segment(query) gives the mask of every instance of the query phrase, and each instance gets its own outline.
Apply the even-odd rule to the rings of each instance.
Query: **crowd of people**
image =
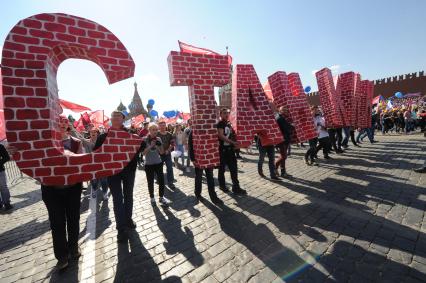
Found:
[[[142,138],[140,148],[134,157],[123,170],[112,176],[91,181],[85,186],[81,183],[62,186],[53,186],[41,185],[42,199],[47,209],[52,233],[54,253],[58,261],[57,268],[61,270],[67,267],[69,259],[76,259],[81,255],[78,243],[81,195],[84,188],[88,190],[92,198],[97,198],[99,190],[102,187],[102,198],[105,202],[111,194],[116,223],[117,243],[127,242],[129,230],[135,229],[137,225],[133,219],[133,192],[137,169],[145,171],[151,206],[157,206],[155,182],[158,186],[158,203],[166,208],[171,202],[165,195],[166,185],[172,192],[175,188],[174,166],[190,173],[190,162],[195,160],[191,119],[185,124],[168,125],[162,120],[155,122],[145,122],[140,129],[128,129],[123,126],[125,115],[117,110],[111,113],[111,128],[137,134]],[[316,166],[319,158],[318,153],[322,151],[323,159],[332,159],[331,154],[343,154],[349,146],[349,139],[355,147],[359,147],[366,137],[371,143],[375,143],[375,130],[381,130],[383,134],[392,131],[409,133],[418,127],[425,132],[426,109],[421,107],[414,109],[396,109],[389,111],[373,110],[371,127],[363,129],[356,129],[352,127],[336,128],[327,128],[321,107],[311,106],[312,117],[318,136],[309,141],[309,146],[304,156],[304,161],[307,166]],[[283,142],[276,145],[262,145],[262,137],[255,136],[254,143],[259,152],[258,167],[258,174],[266,179],[263,167],[264,160],[267,155],[270,179],[275,181],[291,177],[286,170],[286,161],[290,152],[294,126],[285,107],[280,107],[276,112],[275,119],[283,137]],[[229,192],[225,179],[225,169],[229,170],[232,183],[232,193],[244,196],[248,193],[240,185],[238,174],[238,163],[240,145],[237,140],[235,131],[229,119],[230,109],[220,109],[220,119],[217,124],[218,148],[220,159],[217,176],[219,187],[223,192]],[[80,133],[74,130],[67,117],[60,116],[59,130],[62,136],[62,143],[64,150],[74,153],[92,152],[99,148],[105,141],[108,131],[89,125],[86,132]],[[214,168],[201,169],[195,166],[194,195],[196,202],[204,201],[202,194],[202,179],[204,174],[206,179],[209,198],[216,205],[224,205],[215,190]],[[11,208],[9,191],[5,185],[4,166],[9,157],[5,148],[0,145],[0,169],[1,203],[7,210]],[[274,159],[277,151],[279,159]]]

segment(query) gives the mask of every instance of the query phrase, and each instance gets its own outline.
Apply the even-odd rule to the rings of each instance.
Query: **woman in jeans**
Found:
[[[142,151],[145,158],[145,171],[147,179],[149,193],[151,200],[151,204],[154,205],[156,204],[154,196],[154,179],[156,174],[159,186],[159,201],[161,205],[166,206],[171,202],[164,197],[164,190],[165,186],[164,182],[163,165],[162,160],[160,155],[164,153],[161,138],[157,136],[158,128],[155,123],[151,123],[148,128],[149,133],[144,139],[142,146]]]
[[[182,131],[182,127],[180,124],[176,124],[173,135],[173,137],[175,141],[175,150],[181,152],[181,156],[180,157],[182,160],[182,167],[184,167],[184,153],[185,151],[184,146],[186,143],[186,136],[184,132]],[[175,167],[178,168],[178,159],[180,158],[176,158],[174,159]]]

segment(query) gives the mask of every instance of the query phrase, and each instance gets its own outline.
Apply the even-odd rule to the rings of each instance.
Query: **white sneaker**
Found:
[[[107,201],[109,197],[109,193],[107,192],[106,191],[103,195],[103,200],[106,201]]]
[[[170,204],[170,200],[168,200],[168,199],[164,197],[160,197],[160,200],[159,201],[161,205],[166,206]]]
[[[155,198],[151,198],[151,203],[154,207],[156,204]]]

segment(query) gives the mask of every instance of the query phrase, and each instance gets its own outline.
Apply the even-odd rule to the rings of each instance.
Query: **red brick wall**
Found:
[[[326,124],[326,127],[331,128],[342,128],[345,124],[344,118],[342,114],[343,112],[343,108],[342,103],[334,85],[332,74],[330,69],[324,68],[317,72],[316,71],[316,76],[320,97],[321,106],[323,111]]]
[[[5,126],[4,121],[5,123],[4,116],[4,112],[3,107],[4,109],[3,101],[2,84],[2,78],[1,67],[0,69],[0,140],[4,140],[6,138],[5,131]]]
[[[277,124],[274,118],[274,114],[264,92],[253,65],[236,65],[233,75],[232,90],[232,99],[231,122],[237,133],[237,140],[241,145],[241,147],[247,147],[251,145],[255,134],[257,132],[261,140],[262,145],[275,145],[283,141],[283,137]]]
[[[317,137],[317,134],[308,102],[298,73],[290,73],[288,76],[284,71],[279,71],[268,77],[268,81],[271,88],[275,106],[279,109],[281,106],[285,106],[289,111],[289,118],[295,126],[294,136],[292,138],[292,143],[299,143]]]
[[[93,61],[101,67],[110,84],[133,76],[135,66],[133,60],[124,46],[115,35],[101,25],[83,18],[64,14],[38,14],[20,21],[13,28],[8,35],[3,46],[2,61],[4,108],[6,123],[7,138],[10,144],[16,146],[19,150],[14,156],[17,164],[24,173],[39,180],[43,184],[52,185],[71,184],[116,174],[132,159],[140,144],[140,138],[122,131],[110,131],[104,145],[94,153],[78,155],[64,154],[57,128],[60,111],[56,78],[58,66],[66,59],[75,58]]]
[[[371,102],[373,97],[374,91],[374,82],[366,80],[360,80],[360,87],[358,88],[356,93],[358,102],[358,107],[356,108],[357,116],[357,120],[355,126],[358,128],[367,128],[371,127],[372,104]]]
[[[216,105],[214,95],[214,87],[219,87],[229,83],[230,77],[230,72],[227,56],[194,54],[171,51],[168,60],[170,83],[173,86],[189,86],[189,96],[190,110],[192,119],[194,154],[196,159],[195,166],[202,168],[211,168],[219,165],[219,159],[217,130],[215,126],[217,121]]]
[[[343,107],[341,109],[343,110],[341,115],[343,118],[344,126],[355,126],[356,117],[355,113],[356,113],[355,103],[354,102],[356,94],[356,87],[360,82],[360,75],[356,73],[352,72],[347,72],[339,75],[338,78],[336,90],[336,94],[339,96]]]

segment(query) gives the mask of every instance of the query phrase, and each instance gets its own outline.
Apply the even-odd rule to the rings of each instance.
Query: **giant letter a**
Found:
[[[274,118],[274,114],[267,99],[261,84],[255,71],[253,65],[236,65],[233,75],[232,86],[232,102],[231,121],[237,132],[237,140],[241,145],[241,147],[247,147],[251,145],[255,132],[259,135],[262,145],[276,145],[283,141],[283,137],[277,124]]]

